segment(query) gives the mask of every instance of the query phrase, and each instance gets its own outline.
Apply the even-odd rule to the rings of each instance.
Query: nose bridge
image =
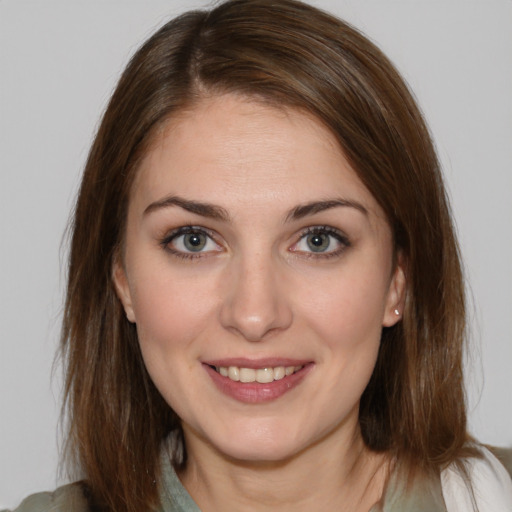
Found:
[[[269,333],[288,327],[292,318],[292,313],[284,287],[278,260],[272,256],[271,251],[265,252],[260,250],[237,255],[234,259],[226,277],[226,288],[225,299],[222,305],[221,320],[225,327],[236,332],[250,341],[259,341],[265,338]]]

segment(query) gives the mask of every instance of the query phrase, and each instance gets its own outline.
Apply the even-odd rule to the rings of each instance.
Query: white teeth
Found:
[[[225,377],[227,377],[231,380],[246,383],[258,382],[259,383],[269,383],[275,380],[280,380],[287,376],[289,376],[303,368],[303,366],[288,366],[269,367],[256,369],[232,366],[227,367],[215,367],[216,371]]]
[[[273,381],[274,379],[274,370],[271,368],[265,368],[261,369],[257,369],[256,372],[256,381],[260,383],[268,383]]]
[[[230,366],[228,369],[228,378],[234,381],[239,381],[240,379],[240,371],[238,367]]]
[[[256,380],[256,370],[247,368],[240,368],[240,382],[246,383],[253,382]]]
[[[274,380],[279,380],[285,377],[285,368],[282,366],[278,367],[276,367],[273,372],[274,374]]]

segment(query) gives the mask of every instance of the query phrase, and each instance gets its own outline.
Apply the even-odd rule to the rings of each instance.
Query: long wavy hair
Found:
[[[66,363],[65,399],[69,424],[68,451],[83,473],[91,501],[98,510],[138,512],[152,510],[158,502],[159,454],[163,440],[173,432],[186,458],[179,418],[159,394],[146,371],[139,348],[135,326],[127,321],[112,282],[112,265],[122,248],[130,189],[140,161],[150,146],[155,133],[167,120],[184,109],[192,108],[205,96],[232,92],[280,107],[297,108],[314,116],[333,132],[356,173],[386,213],[396,247],[406,262],[407,284],[403,321],[383,331],[377,365],[361,399],[359,420],[364,441],[369,449],[387,453],[411,469],[437,471],[464,454],[467,437],[462,361],[465,326],[464,284],[457,243],[437,158],[428,129],[406,84],[383,53],[352,26],[324,12],[295,0],[233,0],[222,3],[210,11],[192,11],[174,19],[157,31],[134,55],[120,79],[102,119],[87,160],[72,222],[67,292],[61,344]]]

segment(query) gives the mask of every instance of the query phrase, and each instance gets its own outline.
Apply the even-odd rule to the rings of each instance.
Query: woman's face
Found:
[[[190,457],[206,447],[224,456],[250,461],[281,460],[315,446],[334,446],[358,435],[358,403],[373,371],[383,326],[392,326],[399,318],[394,310],[401,305],[404,278],[400,268],[393,268],[392,236],[382,210],[348,164],[331,133],[317,121],[295,110],[276,109],[231,94],[204,100],[192,110],[174,118],[159,135],[140,167],[130,198],[123,262],[114,267],[114,280],[129,320],[136,323],[142,354],[149,373],[159,391],[182,420]]]

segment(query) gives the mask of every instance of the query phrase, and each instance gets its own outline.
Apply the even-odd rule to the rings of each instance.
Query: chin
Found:
[[[259,463],[272,463],[283,462],[291,458],[308,445],[307,440],[299,438],[299,432],[291,432],[282,425],[278,428],[278,432],[273,428],[260,426],[251,426],[236,432],[230,432],[221,439],[211,441],[215,448],[226,457],[240,462]]]
[[[224,455],[241,463],[279,463],[291,459],[294,455],[300,451],[291,446],[275,443],[277,442],[254,442],[254,441],[244,445],[226,446],[223,451]]]

